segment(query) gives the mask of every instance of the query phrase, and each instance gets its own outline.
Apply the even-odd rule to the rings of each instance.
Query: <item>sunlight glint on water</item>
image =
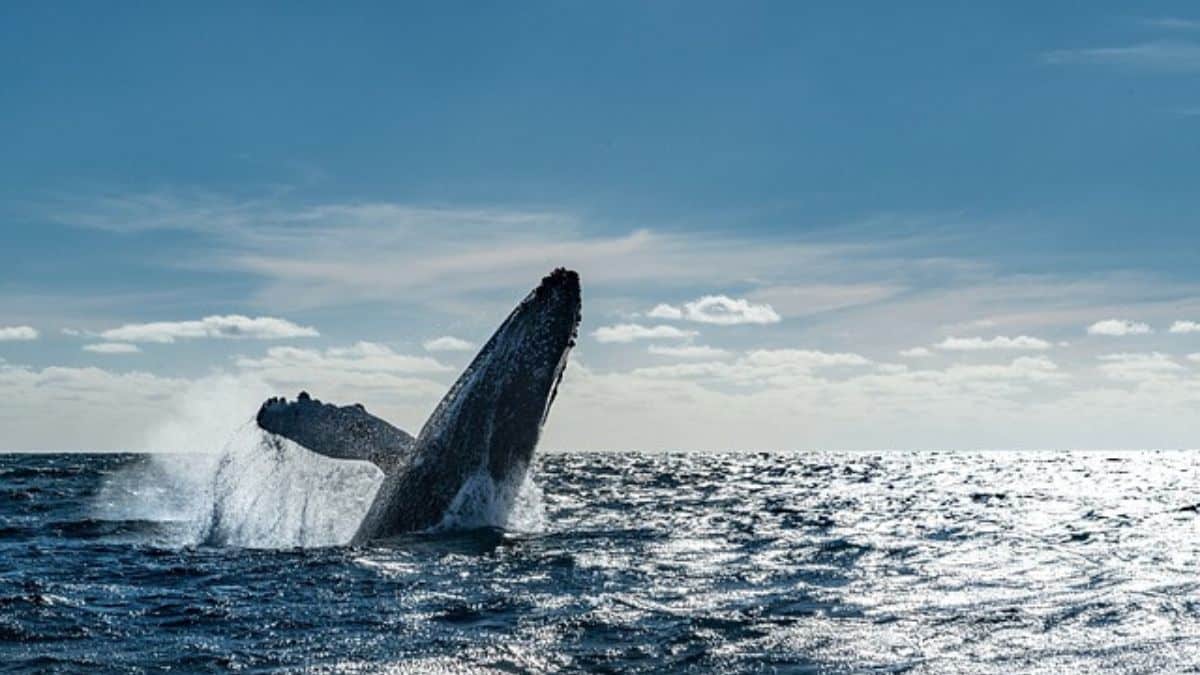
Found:
[[[543,493],[544,527],[536,536],[485,530],[418,535],[367,548],[266,549],[194,544],[179,492],[126,478],[164,470],[156,459],[108,456],[4,457],[0,462],[1,514],[0,647],[5,663],[30,664],[48,658],[65,667],[258,667],[326,671],[482,667],[516,670],[734,670],[972,672],[1180,671],[1200,661],[1200,548],[1197,544],[1197,461],[1190,453],[1050,453],[560,454],[544,456],[534,470]],[[320,469],[302,462],[271,482],[287,500]],[[242,524],[237,536],[270,539],[292,528]],[[329,533],[293,502],[281,520]],[[112,509],[126,490],[148,508],[140,514]],[[326,474],[309,492],[340,485]]]

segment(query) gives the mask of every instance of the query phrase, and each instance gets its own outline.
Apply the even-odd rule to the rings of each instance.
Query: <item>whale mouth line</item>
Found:
[[[576,345],[581,317],[581,297],[578,273],[558,267],[520,301],[453,384],[415,437],[368,412],[361,404],[338,406],[323,402],[302,391],[294,401],[272,397],[262,404],[254,420],[266,433],[283,437],[314,453],[334,459],[369,461],[382,471],[385,477],[350,543],[364,543],[406,533],[431,532],[508,523],[508,513],[520,504],[537,443],[559,388],[571,349]]]

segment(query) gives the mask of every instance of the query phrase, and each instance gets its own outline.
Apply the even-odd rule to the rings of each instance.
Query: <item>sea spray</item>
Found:
[[[260,548],[320,547],[346,544],[353,535],[382,479],[382,473],[370,463],[327,459],[289,441],[263,432],[250,420],[226,442],[220,452],[203,454],[154,454],[109,477],[96,499],[94,512],[103,519],[152,521],[163,524],[158,544],[171,546],[220,545]]]
[[[212,477],[211,522],[207,532],[207,544],[273,548],[334,546],[349,543],[384,477],[377,467],[365,462],[330,459],[309,451],[289,440],[266,433],[251,424],[230,439]]]
[[[267,548],[341,545],[350,540],[383,477],[377,468],[367,463],[329,459],[260,430],[250,416],[272,390],[262,379],[244,376],[215,375],[198,381],[174,399],[171,414],[163,417],[148,433],[144,445],[153,454],[108,478],[95,501],[95,510],[101,518],[155,521],[164,524],[159,544],[174,546],[206,544]]]
[[[540,532],[544,527],[544,508],[541,489],[533,478],[532,473],[520,468],[512,471],[510,480],[498,484],[485,468],[481,467],[462,486],[434,531],[444,531],[491,527],[526,533]]]
[[[168,546],[216,545],[255,548],[279,548],[335,546],[350,542],[384,477],[371,463],[326,458],[284,438],[263,432],[246,413],[256,409],[267,387],[259,381],[218,375],[202,381],[176,399],[176,412],[159,423],[148,437],[147,448],[159,451],[109,477],[96,498],[93,511],[102,519],[151,521],[162,524],[156,544]],[[515,471],[512,484],[496,485],[485,472],[472,478],[461,490],[436,530],[499,527],[523,532],[540,531],[543,521],[540,489],[526,471]]]

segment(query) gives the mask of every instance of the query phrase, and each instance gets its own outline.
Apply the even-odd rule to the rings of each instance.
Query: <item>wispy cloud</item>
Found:
[[[1184,333],[1195,333],[1200,332],[1200,322],[1184,320],[1176,321],[1170,327],[1169,332],[1177,334]]]
[[[1042,55],[1047,63],[1062,65],[1072,64],[1089,65],[1102,65],[1144,70],[1171,72],[1192,72],[1200,70],[1200,44],[1190,42],[1168,41],[1157,41],[1127,46],[1115,47],[1055,50]]]
[[[950,351],[1016,350],[1028,350],[1037,351],[1051,348],[1051,343],[1045,340],[1025,335],[1021,335],[1016,337],[998,336],[992,338],[972,337],[965,338],[955,337],[948,337],[935,345],[938,349]]]
[[[1153,329],[1148,324],[1134,321],[1118,319],[1108,319],[1093,323],[1087,329],[1087,333],[1092,335],[1115,336],[1143,335],[1153,333]]]
[[[673,326],[664,325],[646,326],[639,324],[627,323],[597,328],[592,334],[597,341],[604,343],[628,343],[638,340],[673,339],[689,339],[698,335],[698,332],[680,329]]]
[[[744,284],[748,278],[794,282],[796,269],[815,277],[842,274],[846,257],[874,252],[877,245],[863,241],[831,243],[791,238],[756,239],[735,234],[675,234],[646,229],[617,230],[588,228],[576,214],[559,210],[500,207],[426,207],[392,203],[353,203],[297,204],[280,198],[244,199],[182,191],[67,199],[43,208],[54,221],[124,234],[165,228],[195,232],[213,240],[196,258],[171,264],[238,271],[263,280],[254,302],[277,309],[377,301],[395,302],[398,297],[448,310],[465,298],[517,293],[528,287],[530,271],[565,266],[578,270],[591,288],[650,283],[680,288],[701,284]]]
[[[422,346],[427,351],[435,352],[442,351],[469,351],[474,349],[474,344],[465,340],[451,336],[444,336],[433,339],[424,342]]]
[[[1176,17],[1158,17],[1143,19],[1142,23],[1147,26],[1160,29],[1189,31],[1192,30],[1200,30],[1200,20]]]
[[[22,326],[0,327],[0,341],[29,341],[36,340],[39,336],[39,332],[31,326],[23,325]]]
[[[100,332],[98,337],[115,342],[135,342],[172,343],[180,339],[200,339],[204,338],[274,340],[320,336],[315,328],[301,326],[286,320],[272,317],[250,317],[238,315],[221,316],[209,316],[199,320],[130,324]]]
[[[815,283],[805,284],[772,285],[753,290],[746,295],[749,300],[767,304],[784,316],[793,317],[807,316],[885,301],[906,290],[906,286],[899,284],[875,283]]]
[[[428,207],[386,202],[346,202],[302,205],[286,204],[269,196],[249,199],[238,199],[210,192],[184,190],[101,195],[82,199],[63,200],[51,214],[58,222],[121,233],[133,233],[156,230],[191,231],[264,244],[287,244],[309,236],[326,243],[340,231],[373,232],[372,244],[397,243],[407,235],[433,228],[462,228],[499,227],[508,231],[551,228],[575,222],[570,214],[546,210]]]
[[[113,355],[138,353],[142,351],[137,345],[128,343],[110,342],[106,343],[87,344],[82,347],[83,351],[101,354]]]
[[[927,358],[933,356],[933,352],[927,348],[919,346],[902,350],[899,353],[900,356],[906,358]]]

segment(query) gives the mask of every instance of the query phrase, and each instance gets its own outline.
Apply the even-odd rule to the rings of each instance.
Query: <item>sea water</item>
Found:
[[[1091,672],[1176,672],[1200,667],[1200,458],[1187,452],[891,453],[559,453],[542,455],[522,486],[474,485],[438,530],[363,547],[346,546],[381,477],[371,465],[329,460],[243,428],[220,455],[0,455],[0,668],[7,671],[130,672],[233,669],[251,672]]]

